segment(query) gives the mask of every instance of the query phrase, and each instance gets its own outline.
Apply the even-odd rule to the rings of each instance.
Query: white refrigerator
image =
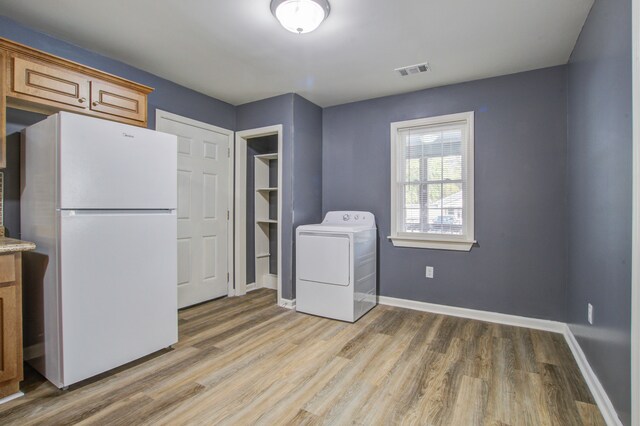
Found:
[[[25,359],[58,388],[63,388],[177,343],[177,141],[175,136],[141,128],[69,113],[61,112],[25,129],[23,134],[21,180],[21,238],[38,244],[35,251],[24,256],[24,327]]]

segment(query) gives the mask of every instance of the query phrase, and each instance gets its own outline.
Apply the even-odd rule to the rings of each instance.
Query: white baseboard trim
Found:
[[[261,287],[270,289],[277,290],[277,282],[278,276],[276,275],[270,274],[267,274],[263,275],[262,283]]]
[[[280,304],[281,307],[294,310],[296,306],[296,299],[281,299]]]
[[[564,336],[571,351],[591,392],[596,402],[607,425],[612,426],[622,426],[614,407],[592,368],[589,363],[577,340],[571,330],[569,326],[565,324],[565,329]]]
[[[13,394],[6,397],[0,399],[0,405],[8,402],[20,397],[24,396],[24,393],[21,391],[18,392]]]
[[[263,276],[263,281],[260,285],[256,282],[250,283],[246,285],[246,292],[254,291],[260,288],[265,288],[275,290],[277,290],[277,276],[275,275],[267,274]]]
[[[384,305],[399,307],[427,312],[452,316],[473,319],[482,321],[541,330],[559,333],[564,333],[566,327],[565,323],[555,321],[524,317],[506,314],[443,305],[382,296],[378,296],[378,303]]]
[[[508,325],[559,333],[563,335],[599,408],[606,423],[610,426],[622,426],[614,407],[592,368],[589,364],[585,355],[575,337],[566,323],[485,311],[456,307],[382,296],[378,296],[378,304],[404,308],[433,313]]]

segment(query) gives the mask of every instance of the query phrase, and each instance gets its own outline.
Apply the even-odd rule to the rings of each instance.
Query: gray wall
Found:
[[[282,229],[282,271],[277,271],[282,277],[282,298],[291,299],[295,297],[295,226],[303,223],[318,222],[321,216],[322,189],[322,109],[298,95],[287,94],[238,106],[236,120],[238,131],[279,124],[283,124],[283,151],[278,161],[282,161],[283,175],[283,186],[280,190],[283,208],[281,225]]]
[[[322,219],[322,108],[295,94],[294,99],[294,171],[294,182],[293,197],[294,211],[293,226],[294,230],[293,253],[293,266],[292,275],[295,283],[295,228],[302,224],[319,223]],[[295,285],[293,285],[293,297],[295,297]]]
[[[596,0],[572,54],[569,66],[568,173],[568,216],[569,263],[568,308],[568,321],[590,364],[601,382],[624,424],[630,424],[630,346],[632,163],[632,119],[631,0],[607,1]],[[587,302],[594,305],[594,325],[587,325]]]
[[[128,65],[65,42],[24,26],[6,17],[0,15],[0,36],[67,59],[71,60],[150,86],[156,89],[149,96],[149,128],[155,128],[155,108],[161,109],[231,130],[235,130],[235,119],[236,109],[231,105],[179,85]],[[12,236],[19,237],[19,130],[40,120],[43,116],[16,111],[9,111],[7,117],[7,125],[9,137],[5,189],[5,200],[6,206],[4,218],[8,233]]]
[[[552,68],[348,104],[324,109],[323,140],[323,210],[365,210],[374,212],[378,224],[379,254],[379,295],[562,321],[565,320],[566,245],[565,232],[566,98],[566,66]],[[390,233],[390,122],[475,110],[475,229],[479,245],[468,252],[460,252],[394,247],[387,238]],[[425,265],[435,266],[435,279],[425,279]]]
[[[282,161],[283,175],[283,187],[278,189],[282,200],[282,222],[278,224],[282,229],[282,271],[278,271],[282,278],[282,298],[291,299],[293,294],[292,255],[293,204],[293,140],[294,116],[293,112],[294,100],[294,94],[287,94],[237,106],[236,125],[238,131],[280,124],[283,124],[283,153],[280,153],[279,161]],[[251,258],[246,261],[251,262]]]

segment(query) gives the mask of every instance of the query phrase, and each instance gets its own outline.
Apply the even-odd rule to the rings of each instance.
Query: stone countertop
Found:
[[[12,253],[17,252],[25,251],[34,250],[36,247],[35,243],[19,240],[2,236],[0,236],[0,254]]]

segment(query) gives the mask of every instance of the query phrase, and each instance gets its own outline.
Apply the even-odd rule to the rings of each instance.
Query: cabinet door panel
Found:
[[[135,91],[113,85],[101,81],[91,80],[91,110],[135,120],[143,122],[146,121],[146,95],[140,93]]]
[[[0,283],[11,282],[15,282],[16,278],[14,257],[11,255],[2,255],[0,258]]]
[[[8,285],[10,286],[0,287],[0,382],[16,378],[18,374],[17,356],[18,350],[18,329],[16,285]]]
[[[13,91],[19,93],[57,102],[83,109],[88,108],[89,90],[89,81],[83,76],[67,70],[14,56],[13,61]]]

